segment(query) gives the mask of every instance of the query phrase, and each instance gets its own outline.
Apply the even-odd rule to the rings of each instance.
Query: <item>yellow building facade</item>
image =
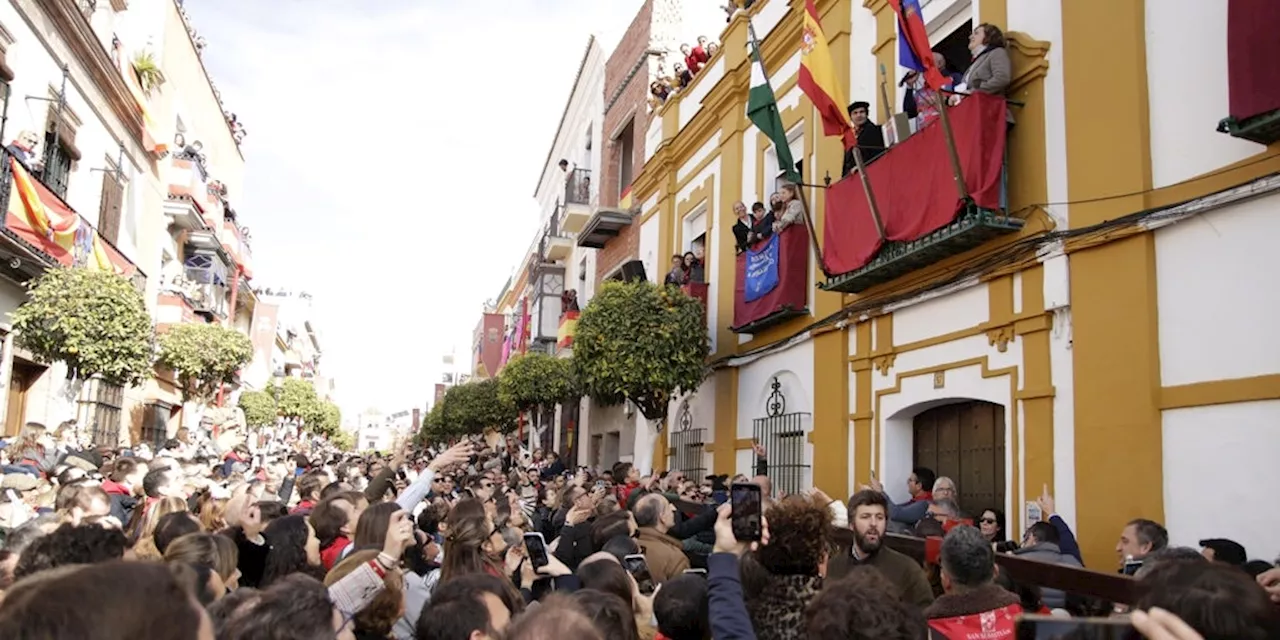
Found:
[[[803,163],[805,196],[820,243],[828,208],[824,177],[838,179],[843,151],[838,139],[823,136],[821,122],[798,84],[803,0],[766,0],[735,16],[721,36],[722,48],[688,88],[659,108],[650,124],[647,162],[631,190],[641,209],[641,256],[652,269],[699,241],[705,245],[713,374],[697,393],[673,400],[668,427],[655,436],[653,464],[749,474],[752,442],[767,435],[793,484],[817,486],[839,500],[877,476],[900,503],[913,465],[924,464],[956,478],[965,510],[1002,509],[1012,539],[1030,525],[1029,505],[1047,489],[1079,538],[1089,565],[1110,567],[1117,535],[1129,519],[1143,517],[1166,523],[1174,543],[1193,544],[1198,537],[1231,537],[1267,559],[1280,550],[1263,546],[1278,517],[1233,515],[1235,490],[1190,482],[1191,476],[1250,486],[1264,461],[1251,451],[1280,445],[1280,344],[1250,318],[1280,310],[1277,293],[1220,284],[1239,280],[1233,269],[1266,268],[1276,260],[1249,249],[1276,224],[1260,221],[1280,200],[1265,200],[1280,164],[1275,144],[1239,139],[1213,130],[1227,111],[1227,8],[1184,0],[1166,8],[1150,1],[933,0],[922,9],[934,48],[961,40],[976,24],[991,23],[1005,30],[1013,71],[1008,95],[1017,123],[1008,135],[1007,211],[1022,227],[963,251],[952,251],[896,277],[845,293],[810,259],[807,313],[745,334],[732,331],[736,269],[733,202],[767,201],[778,166],[769,141],[747,119],[749,19],[756,30],[794,156]],[[895,15],[885,0],[817,0],[819,14],[850,99],[870,102],[873,121],[883,123],[902,107]],[[1171,95],[1168,81],[1189,69],[1212,78],[1202,96]],[[1205,346],[1206,330],[1232,345],[1256,344],[1261,353],[1233,354]],[[1193,60],[1181,51],[1204,25],[1221,25]],[[1206,446],[1206,422],[1233,432]],[[793,431],[765,433],[781,414],[791,417]],[[1230,314],[1197,307],[1197,300],[1230,304]],[[1191,260],[1197,250],[1222,259]]]

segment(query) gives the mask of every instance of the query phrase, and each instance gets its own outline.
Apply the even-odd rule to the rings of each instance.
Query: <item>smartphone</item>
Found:
[[[1028,615],[1020,616],[1017,623],[1016,638],[1035,638],[1039,640],[1069,639],[1074,640],[1119,640],[1138,639],[1143,638],[1126,618],[1063,618],[1046,615]]]
[[[700,568],[691,568],[683,571],[683,574],[697,575],[705,578],[707,575],[707,570]]]
[[[648,568],[644,554],[632,554],[624,556],[623,565],[636,581],[639,591],[644,595],[652,595],[655,589],[655,586]]]
[[[738,541],[760,541],[762,536],[762,501],[761,488],[757,485],[749,483],[734,483],[731,488],[731,523],[733,534]]]
[[[540,568],[549,564],[549,559],[546,541],[543,535],[537,532],[532,532],[523,534],[524,545],[526,549],[527,555],[531,562],[534,569]]]

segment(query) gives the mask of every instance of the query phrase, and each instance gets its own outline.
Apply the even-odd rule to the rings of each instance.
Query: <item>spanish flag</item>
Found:
[[[822,119],[824,134],[831,136],[840,135],[846,149],[856,146],[856,132],[847,112],[845,95],[839,83],[826,36],[823,31],[814,0],[806,0],[802,38],[799,85],[817,109]]]

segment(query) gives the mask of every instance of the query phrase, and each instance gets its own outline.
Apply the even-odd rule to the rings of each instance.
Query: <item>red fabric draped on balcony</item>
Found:
[[[910,241],[918,239],[950,223],[962,206],[955,184],[945,136],[940,122],[935,121],[904,142],[890,149],[868,167],[867,174],[877,201],[887,240]],[[960,161],[971,196],[980,208],[995,210],[1000,208],[1001,174],[1006,137],[1005,102],[1003,97],[975,93],[950,110],[950,118]],[[860,268],[872,260],[881,245],[860,178],[853,173],[831,187],[827,194],[824,233],[824,255],[830,274],[844,274]]]
[[[777,285],[762,296],[749,302],[746,301],[746,277],[747,253],[739,254],[736,259],[734,314],[734,328],[747,326],[777,312],[787,310],[798,311],[807,307],[808,295],[808,266],[809,244],[808,231],[802,223],[785,228],[778,236]],[[758,242],[755,248],[763,247],[768,241]]]
[[[1240,121],[1280,108],[1280,54],[1280,3],[1275,0],[1231,0],[1228,6],[1228,48],[1230,115]]]

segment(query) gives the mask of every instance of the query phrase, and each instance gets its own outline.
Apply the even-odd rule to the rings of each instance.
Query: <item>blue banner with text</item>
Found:
[[[779,259],[779,235],[775,234],[761,247],[748,250],[744,284],[744,293],[745,301],[752,302],[770,293],[779,283],[778,263]]]

